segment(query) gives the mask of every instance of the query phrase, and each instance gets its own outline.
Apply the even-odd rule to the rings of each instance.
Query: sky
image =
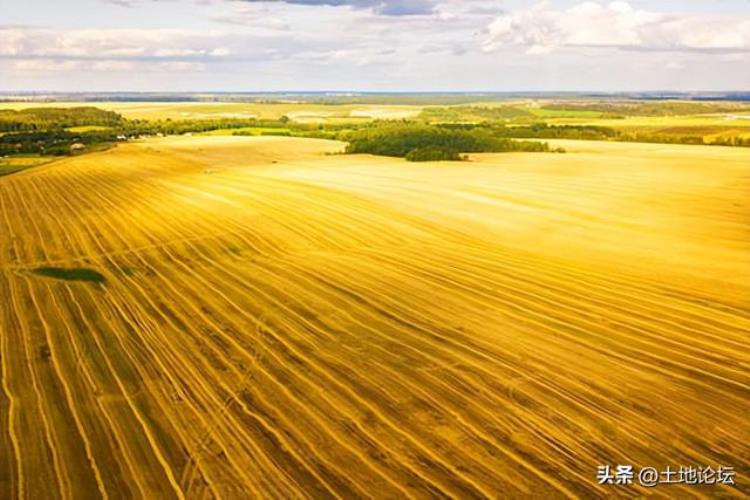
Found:
[[[0,0],[0,91],[171,91],[175,92],[308,90],[313,91],[713,91],[750,89],[750,0],[541,0],[91,0]]]

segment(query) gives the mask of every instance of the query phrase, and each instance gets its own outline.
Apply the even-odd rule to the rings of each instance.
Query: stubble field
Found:
[[[471,162],[422,164],[365,156],[327,155],[343,148],[342,143],[292,138],[193,137],[151,140],[60,161],[0,179],[0,356],[2,360],[0,417],[0,494],[20,498],[107,496],[111,498],[381,497],[548,497],[645,494],[647,490],[596,485],[598,464],[735,466],[737,487],[662,486],[657,492],[681,497],[749,495],[750,260],[748,151],[737,148],[577,142],[564,144],[568,154],[476,154]]]

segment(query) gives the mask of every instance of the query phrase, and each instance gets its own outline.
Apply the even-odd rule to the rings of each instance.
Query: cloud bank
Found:
[[[643,0],[562,2],[549,0],[510,10],[510,0],[108,0],[70,0],[71,5],[47,15],[43,9],[29,9],[23,0],[3,0],[11,3],[15,26],[0,26],[0,85],[24,88],[57,86],[84,88],[93,80],[103,87],[120,87],[122,73],[132,75],[125,83],[134,82],[148,90],[178,83],[200,90],[251,89],[474,90],[704,88],[750,88],[750,7],[733,15],[695,3],[696,10],[660,12]],[[81,17],[81,7],[93,3],[99,9]],[[172,73],[193,74],[193,78],[172,78]],[[112,1],[132,7],[124,9]]]
[[[707,51],[711,52],[750,51],[750,18],[737,16],[666,14],[636,9],[626,2],[616,1],[611,3],[584,2],[565,10],[557,10],[548,2],[543,2],[529,8],[507,13],[496,18],[488,28],[488,34],[483,44],[484,51],[493,51],[512,46],[524,48],[528,53],[548,53],[560,47],[592,47],[658,51]]]

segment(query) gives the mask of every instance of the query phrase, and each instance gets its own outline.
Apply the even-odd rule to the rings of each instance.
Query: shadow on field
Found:
[[[47,267],[41,267],[32,270],[33,273],[41,276],[68,281],[81,281],[102,284],[106,284],[106,278],[100,273],[94,270],[86,268],[69,268]]]

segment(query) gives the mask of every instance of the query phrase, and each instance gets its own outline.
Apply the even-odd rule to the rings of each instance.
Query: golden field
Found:
[[[69,158],[0,179],[0,357],[2,361],[0,411],[0,496],[19,498],[258,498],[584,497],[654,493],[682,498],[750,495],[750,302],[749,151],[737,148],[560,141],[568,154],[481,154],[467,162],[414,164],[395,159],[327,154],[343,149],[340,142],[272,137],[182,137],[123,144],[109,151]],[[598,486],[596,468],[602,464],[735,466],[738,486],[654,488]],[[58,280],[31,272],[39,267],[86,268],[103,274],[107,283]]]

